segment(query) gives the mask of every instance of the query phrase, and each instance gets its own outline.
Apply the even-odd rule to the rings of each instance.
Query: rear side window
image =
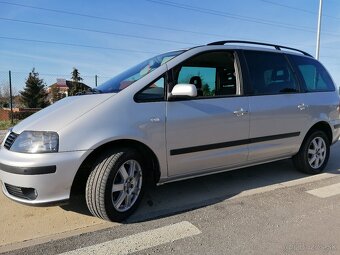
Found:
[[[322,91],[334,91],[335,89],[334,85],[330,76],[323,66],[317,61],[313,59],[300,56],[291,55],[290,57],[297,67],[300,73],[303,80],[304,85],[307,92]]]
[[[299,92],[298,84],[294,75],[284,55],[282,54],[268,52],[246,51],[244,53],[247,63],[248,67],[254,95],[277,94]]]

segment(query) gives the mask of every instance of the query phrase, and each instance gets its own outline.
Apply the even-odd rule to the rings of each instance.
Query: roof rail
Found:
[[[284,46],[272,44],[266,43],[257,42],[251,41],[233,40],[228,40],[226,41],[218,41],[207,44],[208,45],[224,45],[228,43],[236,43],[249,44],[260,45],[267,46],[271,46],[275,48],[277,50],[286,49],[300,52],[301,53],[304,55],[308,56],[313,57],[313,56],[301,50]]]

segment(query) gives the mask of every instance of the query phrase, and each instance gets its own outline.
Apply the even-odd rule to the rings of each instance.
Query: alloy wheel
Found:
[[[323,138],[319,137],[315,137],[311,142],[308,148],[308,162],[311,167],[315,169],[319,168],[324,162],[326,158],[327,149],[326,148],[326,144]]]
[[[111,195],[112,193],[112,202],[115,209],[120,212],[124,212],[130,209],[134,204],[138,198],[141,190],[142,184],[142,169],[139,163],[135,160],[129,160],[123,163],[117,172],[115,177],[113,181],[112,190]]]

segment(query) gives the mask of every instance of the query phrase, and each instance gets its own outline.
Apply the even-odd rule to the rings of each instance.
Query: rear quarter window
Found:
[[[314,59],[301,56],[289,55],[290,58],[296,67],[301,76],[304,87],[307,92],[330,91],[335,91],[335,87],[331,78],[327,71],[319,62]]]

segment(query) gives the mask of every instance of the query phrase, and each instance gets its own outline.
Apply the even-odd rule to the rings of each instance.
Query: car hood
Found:
[[[82,116],[113,96],[116,94],[93,94],[89,95],[73,96],[67,97],[41,110],[27,118],[22,121],[13,128],[13,132],[17,133],[19,134],[25,130],[44,131],[58,131],[69,124],[76,119]]]

